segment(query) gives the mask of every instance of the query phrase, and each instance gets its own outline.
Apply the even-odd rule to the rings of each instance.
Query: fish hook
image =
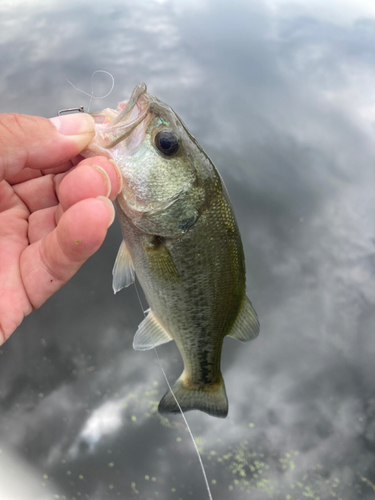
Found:
[[[58,116],[62,116],[60,115],[64,114],[78,112],[84,113],[84,106],[78,106],[80,107],[72,108],[65,109],[58,111]]]

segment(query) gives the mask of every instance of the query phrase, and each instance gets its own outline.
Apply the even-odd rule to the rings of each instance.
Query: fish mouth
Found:
[[[96,123],[96,134],[95,141],[98,146],[105,149],[111,149],[120,142],[126,139],[145,118],[150,107],[150,101],[146,85],[141,81],[133,91],[129,100],[118,104],[118,108],[115,110],[108,109],[104,110],[100,113],[93,113],[92,115]]]

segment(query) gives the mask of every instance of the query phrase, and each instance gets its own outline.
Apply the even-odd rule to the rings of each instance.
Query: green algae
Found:
[[[327,478],[323,476],[323,465],[316,463],[307,471],[302,464],[300,451],[292,449],[287,451],[282,455],[275,450],[271,451],[252,442],[252,438],[256,424],[250,421],[243,430],[243,439],[236,443],[227,444],[224,439],[217,439],[217,448],[205,442],[204,434],[194,438],[204,463],[211,487],[221,491],[226,488],[228,499],[250,498],[256,491],[258,499],[265,500],[269,499],[278,500],[298,500],[309,499],[318,500],[329,499],[342,500],[344,493],[344,487],[337,477]],[[130,393],[124,398],[122,405],[124,412],[124,422],[129,420],[136,422],[146,419],[157,419],[162,427],[166,427],[177,433],[174,439],[177,446],[186,446],[189,453],[193,450],[188,444],[187,430],[185,424],[179,420],[158,413],[159,395],[158,385],[155,381],[151,386],[145,388],[141,395]],[[176,500],[183,492],[184,485],[175,484],[170,491],[176,494]],[[146,482],[157,482],[157,478],[146,475]],[[152,495],[157,496],[155,491]]]

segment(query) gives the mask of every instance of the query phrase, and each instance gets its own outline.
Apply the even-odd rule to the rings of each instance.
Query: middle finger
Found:
[[[57,176],[55,180],[56,191],[60,204],[60,211],[64,212],[71,206],[80,201],[87,198],[95,198],[98,196],[105,196],[113,201],[121,190],[121,177],[118,169],[113,162],[103,157],[87,158],[78,164],[79,165],[68,173],[62,176]]]

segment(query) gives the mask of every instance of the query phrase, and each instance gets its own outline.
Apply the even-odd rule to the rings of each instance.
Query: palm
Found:
[[[40,170],[18,158],[9,165],[5,164],[5,172],[0,179],[0,344],[6,340],[27,314],[40,306],[67,281],[71,278],[87,258],[98,249],[104,239],[107,227],[111,222],[111,210],[103,206],[103,201],[109,198],[113,201],[120,187],[120,182],[114,166],[105,158],[98,157],[81,161],[76,168],[71,169],[76,161],[66,160],[54,167],[48,162],[45,170]],[[0,175],[2,165],[0,157]],[[73,149],[74,154],[79,152]]]

